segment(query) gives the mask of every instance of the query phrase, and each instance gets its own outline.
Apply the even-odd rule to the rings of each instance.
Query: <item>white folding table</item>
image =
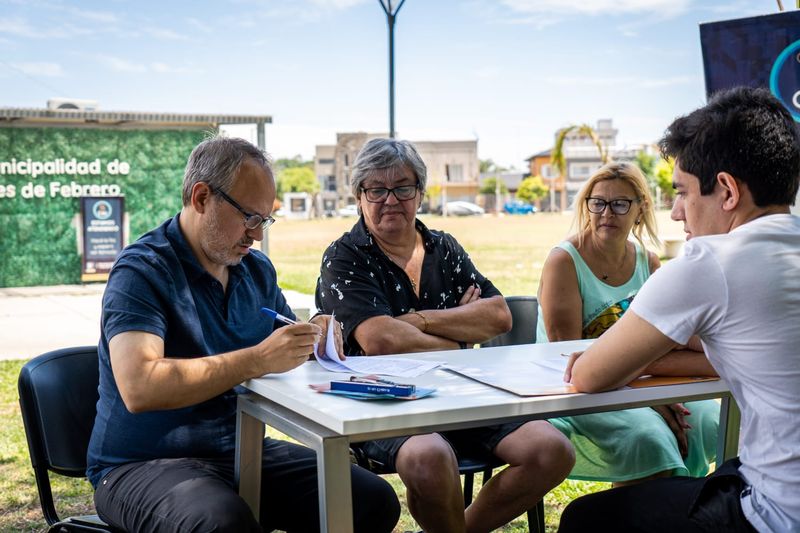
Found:
[[[523,397],[489,386],[442,369],[408,380],[422,387],[434,387],[438,390],[433,396],[413,401],[361,401],[315,392],[308,387],[312,383],[323,383],[343,376],[323,370],[318,363],[311,361],[287,373],[265,376],[242,383],[251,393],[240,395],[238,402],[236,447],[236,480],[240,494],[258,517],[261,476],[261,446],[266,424],[317,451],[319,482],[320,532],[351,532],[353,527],[349,443],[396,436],[419,434],[515,421],[531,420],[721,397],[718,463],[737,455],[739,420],[739,413],[723,380],[621,390],[602,393]],[[422,353],[404,356],[463,365],[498,364],[514,372],[534,371],[536,367],[529,362],[538,358],[585,349],[589,341],[568,342]]]

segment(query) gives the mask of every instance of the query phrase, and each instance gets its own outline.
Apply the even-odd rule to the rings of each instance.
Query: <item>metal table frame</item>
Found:
[[[351,532],[353,528],[349,443],[403,435],[412,435],[514,421],[533,420],[712,398],[721,398],[718,450],[718,463],[738,455],[739,412],[724,380],[612,391],[603,393],[532,397],[520,397],[441,370],[426,374],[427,385],[443,383],[446,391],[463,391],[462,399],[440,407],[433,398],[393,406],[385,419],[357,415],[366,409],[363,402],[309,392],[307,383],[336,377],[320,369],[316,363],[309,363],[290,373],[247,381],[244,386],[253,391],[238,398],[235,473],[239,492],[258,518],[261,480],[261,450],[266,424],[317,451],[320,522],[321,532]],[[475,350],[473,357],[518,357],[524,352],[518,346]],[[418,354],[420,358],[464,361],[464,351]],[[324,397],[334,408],[323,408],[317,397]],[[483,399],[471,401],[476,405],[451,405],[467,403],[477,395]],[[572,346],[549,349],[571,350]],[[447,404],[446,398],[438,403]]]

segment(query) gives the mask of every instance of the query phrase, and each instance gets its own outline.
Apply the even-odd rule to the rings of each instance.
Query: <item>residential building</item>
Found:
[[[600,153],[593,139],[588,135],[575,129],[566,134],[562,147],[566,165],[566,175],[560,176],[557,169],[553,167],[551,159],[552,149],[546,150],[533,155],[527,159],[531,175],[541,175],[547,185],[552,187],[550,197],[542,201],[543,209],[562,210],[571,209],[573,201],[579,190],[592,174],[603,164]],[[618,130],[614,128],[612,119],[601,119],[594,130],[596,135],[607,151],[609,161],[632,161],[641,150],[649,150],[649,145],[617,146],[616,141]],[[555,132],[556,139],[563,130]]]
[[[566,178],[558,173],[553,166],[551,160],[552,149],[548,149],[534,154],[527,159],[529,166],[529,176],[541,176],[549,189],[548,197],[539,201],[538,209],[546,211],[557,211],[565,209],[566,206],[562,207],[562,197],[565,204],[566,202],[566,197],[564,193]]]
[[[479,190],[479,164],[476,139],[464,141],[412,141],[426,165],[428,173],[426,203],[427,208],[435,208],[447,201],[458,200],[474,201]],[[314,162],[316,174],[320,182],[323,212],[331,215],[337,208],[356,203],[350,187],[352,164],[359,151],[368,140],[389,136],[385,134],[358,132],[354,133],[337,133],[337,141],[335,145],[316,145]]]

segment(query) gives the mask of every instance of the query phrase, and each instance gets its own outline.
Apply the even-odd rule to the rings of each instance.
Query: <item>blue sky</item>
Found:
[[[68,97],[98,100],[102,110],[170,111],[174,112],[270,114],[275,122],[267,128],[267,148],[275,157],[312,156],[316,144],[334,144],[336,131],[388,132],[388,60],[386,18],[377,0],[232,0],[194,1],[108,0],[102,1],[0,0],[0,107],[43,107],[49,97]],[[396,127],[399,137],[415,140],[478,139],[479,157],[522,168],[525,157],[551,146],[555,130],[567,124],[613,118],[621,144],[655,141],[673,118],[702,104],[705,99],[698,23],[777,12],[776,0],[406,0],[398,16],[395,32]]]

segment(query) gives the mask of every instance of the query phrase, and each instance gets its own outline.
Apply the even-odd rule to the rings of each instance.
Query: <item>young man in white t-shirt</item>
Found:
[[[720,465],[716,472],[707,478],[666,478],[586,496],[575,501],[563,512],[560,531],[616,530],[621,531],[800,531],[800,218],[789,214],[797,192],[800,173],[800,136],[790,113],[765,89],[736,88],[716,95],[707,105],[673,122],[661,142],[662,154],[676,158],[673,180],[676,196],[671,218],[683,221],[688,241],[682,256],[667,263],[647,281],[622,319],[580,356],[575,356],[567,373],[578,390],[592,392],[616,388],[672,357],[670,350],[697,334],[712,365],[728,383],[742,413],[740,457]],[[669,362],[680,369],[680,360]]]

